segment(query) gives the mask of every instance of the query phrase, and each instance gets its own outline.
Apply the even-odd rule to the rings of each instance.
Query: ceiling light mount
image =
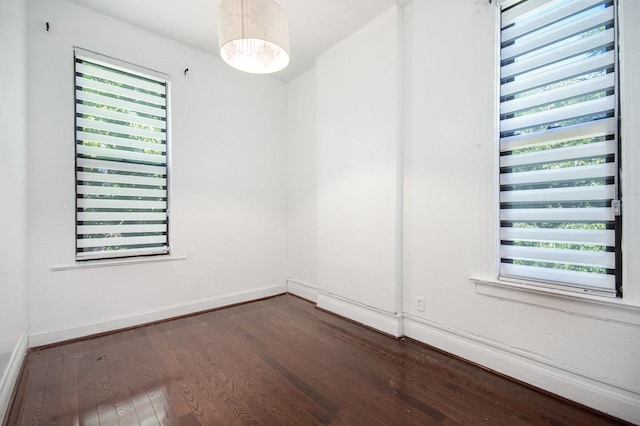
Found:
[[[288,20],[285,11],[274,0],[223,0],[218,7],[218,22],[220,55],[225,62],[236,69],[250,73],[263,74],[273,73],[283,69],[289,64],[289,41]]]

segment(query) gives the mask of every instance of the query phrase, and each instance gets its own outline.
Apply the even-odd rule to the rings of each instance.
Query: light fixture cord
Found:
[[[245,39],[245,23],[244,4],[244,0],[240,0],[241,18],[241,29],[242,39]]]

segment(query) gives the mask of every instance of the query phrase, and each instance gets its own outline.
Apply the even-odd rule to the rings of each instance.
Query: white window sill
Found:
[[[495,279],[485,279],[470,277],[475,284],[477,294],[541,307],[547,309],[559,311],[594,319],[616,322],[640,327],[640,307],[626,304],[621,300],[598,296],[566,292],[559,290],[532,287],[522,283],[506,281]]]
[[[98,268],[127,265],[175,261],[186,260],[187,256],[179,256],[163,255],[165,256],[142,257],[122,259],[94,260],[89,260],[76,263],[72,265],[51,266],[50,270],[55,272],[60,271]]]

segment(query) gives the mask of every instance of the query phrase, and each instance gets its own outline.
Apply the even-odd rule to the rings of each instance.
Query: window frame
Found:
[[[522,2],[524,0],[497,0],[496,5],[496,63],[495,67],[496,73],[496,124],[495,138],[497,146],[495,155],[496,163],[495,203],[496,221],[495,235],[496,239],[496,271],[497,283],[512,284],[516,288],[525,288],[558,294],[586,297],[593,296],[621,300],[623,271],[622,266],[623,257],[622,248],[622,215],[615,215],[615,294],[599,291],[595,289],[574,284],[567,284],[515,276],[505,275],[500,273],[502,243],[500,235],[501,226],[500,179],[500,150],[498,146],[500,139],[501,106],[500,97],[501,75],[501,64],[502,60],[501,49],[502,42],[501,33],[503,10]],[[618,35],[620,29],[619,0],[612,0],[615,17],[615,68],[616,82],[615,93],[617,128],[617,167],[616,174],[617,200],[622,200],[621,191],[622,187],[621,180],[622,154],[621,134],[622,126],[621,122],[620,79],[620,60],[619,56],[620,46]],[[473,279],[477,284],[486,280]]]
[[[171,83],[169,75],[161,72],[74,46],[73,50],[74,106],[74,161],[75,203],[75,262],[96,261],[171,255],[171,229],[172,225],[171,216],[171,123],[170,93]],[[79,157],[78,118],[79,118],[77,93],[78,87],[76,83],[77,74],[76,65],[78,60],[88,62],[142,79],[155,81],[163,85],[165,90],[163,107],[166,115],[164,119],[164,158],[164,182],[163,196],[166,206],[162,233],[166,238],[163,246],[137,249],[119,249],[93,253],[89,251],[83,254],[79,246],[81,222],[78,215],[83,211],[78,202],[83,197],[79,191],[80,184],[79,173],[81,168],[78,164]],[[141,164],[121,159],[112,162],[133,167]]]

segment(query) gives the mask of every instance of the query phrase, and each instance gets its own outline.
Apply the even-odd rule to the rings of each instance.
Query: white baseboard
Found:
[[[156,310],[113,319],[97,323],[83,325],[67,329],[53,330],[47,330],[31,334],[29,341],[31,347],[36,347],[97,334],[153,322],[222,307],[286,293],[287,289],[286,284],[278,285],[224,295],[166,307]]]
[[[311,284],[295,279],[289,278],[287,281],[287,288],[288,292],[292,294],[315,303],[317,302],[317,297],[318,291],[317,287]]]
[[[404,321],[404,331],[406,336],[427,344],[508,376],[608,414],[636,424],[640,424],[640,394],[632,389],[624,389],[611,383],[592,377],[543,357],[510,347],[484,338],[405,314]]]
[[[374,308],[347,298],[335,295],[318,289],[317,286],[290,277],[287,281],[288,292],[292,294],[316,303],[317,307],[331,312],[393,336],[398,337],[402,336],[401,329],[401,317],[393,313]]]
[[[350,319],[395,337],[401,337],[401,316],[396,314],[365,305],[358,302],[319,290],[317,294],[317,306],[320,308]]]
[[[507,346],[491,340],[407,314],[401,315],[385,311],[336,295],[319,290],[316,286],[290,278],[286,284],[226,295],[168,307],[153,311],[62,330],[50,330],[23,336],[16,346],[7,371],[0,384],[0,420],[6,408],[28,346],[39,346],[165,319],[187,314],[273,296],[287,292],[315,302],[321,308],[396,337],[404,335],[516,379],[630,422],[640,425],[640,391],[636,389],[626,389],[618,384],[594,377],[543,357]]]
[[[0,422],[4,419],[9,405],[10,400],[21,370],[23,362],[27,353],[29,342],[29,335],[28,331],[25,331],[16,344],[4,374],[0,378]]]

